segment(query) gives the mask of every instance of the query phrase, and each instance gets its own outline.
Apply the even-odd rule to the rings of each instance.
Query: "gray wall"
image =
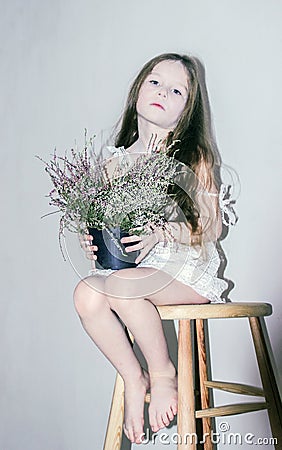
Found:
[[[0,28],[1,68],[1,185],[2,235],[1,252],[1,308],[3,320],[0,328],[1,376],[0,448],[4,450],[80,450],[101,449],[115,372],[84,333],[73,309],[72,292],[80,274],[87,274],[87,265],[74,242],[69,246],[75,269],[61,258],[57,241],[58,217],[52,216],[40,221],[40,216],[50,210],[44,196],[51,187],[35,154],[48,158],[55,145],[61,152],[73,145],[75,139],[82,142],[84,126],[92,133],[110,127],[119,116],[129,83],[141,65],[155,54],[168,51],[189,52],[204,60],[218,143],[224,162],[237,170],[241,181],[241,194],[237,203],[239,223],[222,244],[229,262],[225,274],[236,284],[230,296],[235,301],[268,301],[274,305],[274,315],[266,319],[279,373],[282,367],[281,346],[281,239],[280,235],[281,211],[281,148],[282,144],[281,109],[281,20],[282,4],[276,0],[218,1],[157,0],[153,1],[70,1],[1,0]],[[234,320],[227,323],[213,322],[211,328],[214,378],[260,384],[247,322]],[[228,419],[232,432],[253,433],[258,437],[271,436],[266,413],[259,412]],[[233,402],[235,396],[220,393],[216,401]]]

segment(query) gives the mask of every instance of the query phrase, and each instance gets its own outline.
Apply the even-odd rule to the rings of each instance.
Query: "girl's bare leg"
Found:
[[[110,308],[107,298],[104,294],[104,277],[89,277],[85,280],[79,283],[74,293],[74,300],[76,309],[80,317],[83,326],[88,334],[98,347],[118,371],[124,380],[125,386],[125,432],[128,438],[133,442],[140,443],[143,430],[144,421],[143,417],[144,403],[144,398],[149,385],[148,375],[143,372],[125,333],[122,325],[116,316]]]
[[[208,303],[207,299],[199,295],[191,288],[173,279],[164,272],[148,268],[138,268],[136,269],[126,269],[116,272],[108,277],[105,283],[105,292],[108,297],[109,303],[133,334],[147,361],[151,385],[151,400],[149,408],[149,416],[151,428],[154,432],[168,425],[173,418],[177,411],[177,381],[176,372],[168,354],[167,344],[164,336],[161,321],[155,305],[162,304],[173,304]]]

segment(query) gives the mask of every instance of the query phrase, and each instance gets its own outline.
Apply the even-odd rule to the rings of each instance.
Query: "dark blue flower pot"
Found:
[[[120,238],[129,236],[128,233],[123,231],[118,228],[112,228],[111,232],[115,237],[119,244],[121,249],[115,244],[114,240],[107,230],[99,230],[95,228],[89,228],[89,234],[93,236],[93,245],[97,245],[98,249],[95,253],[97,256],[97,261],[103,269],[110,269],[117,270],[125,268],[132,268],[137,266],[134,262],[140,252],[138,251],[127,253],[125,251],[126,246],[132,245],[132,243],[128,244],[123,244],[120,242]]]

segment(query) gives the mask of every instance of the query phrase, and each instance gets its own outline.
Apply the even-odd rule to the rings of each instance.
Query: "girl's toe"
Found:
[[[134,441],[136,444],[140,444],[142,442],[141,438],[141,434],[143,433],[135,433],[134,436]]]
[[[133,437],[133,434],[124,426],[123,428],[125,436],[126,436],[128,440],[131,440],[129,441],[134,442],[132,441]]]
[[[157,432],[158,430],[157,419],[156,414],[152,413],[154,414],[150,413],[152,414],[149,414],[149,420],[151,429],[153,432]]]
[[[134,431],[134,442],[138,444],[142,443],[144,435],[143,430],[144,429],[138,431]]]
[[[170,422],[173,421],[174,417],[174,414],[171,409],[167,412],[167,416]]]
[[[165,426],[165,425],[163,421],[162,415],[159,415],[157,419],[158,427],[160,429],[164,428]]]
[[[162,421],[165,426],[167,427],[169,425],[170,421],[167,415],[168,414],[164,414],[162,417]]]

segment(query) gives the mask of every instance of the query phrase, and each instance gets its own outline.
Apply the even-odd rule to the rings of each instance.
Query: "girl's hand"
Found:
[[[98,247],[94,245],[92,245],[93,236],[89,234],[85,234],[83,235],[79,234],[79,239],[81,248],[85,251],[86,255],[87,258],[91,260],[97,260],[97,256],[93,252],[98,250]]]
[[[157,233],[155,232],[150,233],[152,234],[142,236],[134,235],[126,237],[123,237],[120,242],[124,244],[129,243],[133,243],[133,245],[127,246],[125,249],[126,252],[131,252],[140,250],[140,253],[136,259],[135,262],[137,264],[143,260],[144,258],[159,241],[159,238]]]

